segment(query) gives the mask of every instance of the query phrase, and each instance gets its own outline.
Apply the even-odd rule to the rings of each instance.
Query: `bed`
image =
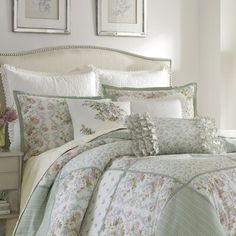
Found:
[[[99,120],[105,119],[103,114],[113,114],[109,117],[110,121],[117,121],[114,117],[121,114],[121,110],[113,110],[114,106],[109,103],[109,111],[103,110],[91,121],[91,126],[75,129],[77,120],[72,118],[78,116],[73,106],[94,109],[100,102],[88,99],[78,101],[65,95],[72,119],[74,130],[74,139],[46,150],[42,149],[28,155],[25,165],[22,187],[21,206],[21,213],[14,231],[14,235],[119,235],[156,235],[160,236],[177,235],[236,235],[236,155],[232,153],[225,153],[222,148],[222,144],[216,134],[216,130],[211,120],[196,117],[196,84],[191,84],[175,88],[170,87],[171,82],[170,75],[168,82],[161,88],[153,90],[149,87],[144,89],[123,87],[114,88],[113,83],[102,88],[110,97],[121,96],[113,103],[129,113],[126,109],[132,101],[132,109],[139,111],[149,109],[149,113],[155,117],[154,105],[159,107],[159,112],[165,112],[169,118],[158,118],[152,119],[149,114],[129,115],[125,124],[117,122],[115,126],[110,123],[97,131],[92,125]],[[87,46],[69,46],[42,49],[26,52],[0,55],[0,65],[9,64],[23,69],[51,73],[67,73],[83,66],[91,64],[95,67],[111,70],[151,71],[163,69],[169,72],[171,67],[171,60],[167,59],[148,58],[121,51],[111,49]],[[15,97],[18,102],[18,111],[28,111],[20,118],[29,120],[28,113],[29,105],[23,102],[30,101],[36,103],[35,95],[15,91]],[[175,100],[182,101],[186,98],[183,110],[179,110],[180,103]],[[147,107],[147,101],[140,100],[144,90],[145,97],[150,99]],[[43,94],[43,102],[53,97]],[[168,92],[168,99],[159,101],[160,96],[166,97]],[[134,95],[135,99],[127,101],[129,95]],[[4,101],[3,89],[1,91],[1,101]],[[61,104],[57,97],[53,102]],[[190,128],[190,132],[181,132],[185,130]],[[97,126],[102,127],[102,121]]]

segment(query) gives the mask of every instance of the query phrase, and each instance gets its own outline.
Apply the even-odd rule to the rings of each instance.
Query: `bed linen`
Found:
[[[179,101],[182,106],[182,114],[183,118],[191,119],[197,116],[197,83],[190,83],[183,86],[175,87],[153,87],[149,88],[141,87],[143,88],[127,87],[119,87],[103,84],[103,92],[104,96],[112,98],[112,100],[117,101],[131,101],[129,102],[140,100],[147,100],[151,101],[152,100],[156,101],[175,100]]]
[[[215,235],[236,235],[236,154],[221,155],[195,154],[164,155],[139,158],[134,156],[129,132],[125,129],[113,131],[105,131],[99,134],[84,137],[81,141],[74,141],[30,159],[26,165],[23,181],[21,213],[14,235],[93,235],[159,235],[163,236],[174,235]]]
[[[95,73],[92,71],[82,72],[84,71],[78,71],[74,73],[69,73],[65,74],[61,73],[50,73],[40,72],[25,70],[6,64],[1,66],[0,71],[2,76],[2,80],[4,92],[5,97],[4,98],[7,106],[15,108],[14,91],[19,91],[27,93],[45,95],[50,96],[89,97],[93,97],[97,96],[97,81]],[[19,119],[14,122],[9,123],[8,130],[9,134],[10,146],[10,150],[15,151],[21,150],[20,133],[20,128]]]

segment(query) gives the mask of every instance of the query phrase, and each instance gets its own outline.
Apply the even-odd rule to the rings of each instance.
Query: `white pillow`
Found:
[[[98,132],[96,131],[106,130],[122,126],[124,123],[125,116],[130,115],[130,102],[113,102],[106,99],[98,100],[91,100],[67,99],[67,102],[69,109],[72,121],[74,132],[74,139],[78,139],[85,135],[89,135]]]
[[[167,87],[171,86],[170,79],[170,75],[166,69],[160,70],[155,70],[133,71],[123,71],[113,70],[97,69],[95,68],[94,70],[97,74],[100,85],[100,91],[102,91],[102,84],[104,84],[119,87],[128,87],[139,88],[160,87]]]
[[[47,95],[70,96],[84,97],[97,96],[97,89],[96,76],[94,72],[92,71],[84,73],[70,74],[62,75],[37,72],[30,71],[19,69],[9,65],[3,65],[1,69],[4,90],[6,102],[7,106],[11,106],[15,107],[13,92],[15,90],[34,94]],[[20,150],[20,136],[19,121],[9,123],[9,137],[11,145],[10,146],[10,150]]]
[[[134,114],[138,113],[143,115],[147,112],[149,113],[151,117],[155,117],[172,118],[183,118],[183,107],[181,101],[177,99],[165,99],[161,100],[141,100],[131,101],[131,113]]]
[[[189,119],[193,118],[197,115],[196,106],[196,101],[197,83],[191,83],[186,85],[178,87],[174,87],[162,88],[158,87],[146,88],[138,88],[118,87],[107,85],[103,85],[103,91],[104,95],[111,98],[116,101],[129,101],[146,100],[151,101],[155,100],[158,101],[162,101],[167,99],[171,99],[178,100],[182,104],[183,118]]]

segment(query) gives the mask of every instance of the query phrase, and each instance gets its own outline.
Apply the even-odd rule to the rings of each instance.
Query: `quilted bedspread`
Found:
[[[153,235],[161,236],[176,235],[187,236],[236,235],[236,154],[218,155],[167,155],[137,158],[133,155],[132,144],[125,131],[116,131],[99,137],[91,141],[78,144],[60,154],[45,172],[36,184],[22,209],[21,215],[15,230],[15,235],[30,236],[34,235],[43,236],[63,235],[67,236],[78,235],[85,236],[89,235],[94,236],[98,235],[103,236],[121,235],[137,236],[142,235],[146,236]],[[52,150],[48,155],[52,155]]]

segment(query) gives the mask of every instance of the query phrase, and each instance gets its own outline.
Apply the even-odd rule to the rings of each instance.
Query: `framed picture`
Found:
[[[146,31],[146,0],[97,0],[97,35],[118,36],[126,36],[141,37],[145,37],[147,32]]]
[[[70,34],[70,0],[14,0],[14,21],[13,32],[23,32],[44,33],[53,33]]]

